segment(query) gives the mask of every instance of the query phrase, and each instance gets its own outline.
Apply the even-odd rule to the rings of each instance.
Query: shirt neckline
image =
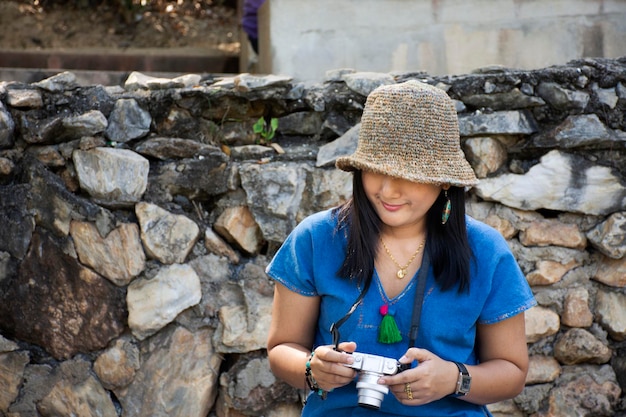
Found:
[[[376,268],[374,268],[373,278],[375,281],[381,299],[384,304],[393,305],[401,301],[401,300],[412,288],[415,284],[416,278],[419,272],[419,268],[418,270],[411,279],[409,283],[405,287],[399,294],[392,298],[389,298],[383,286]]]

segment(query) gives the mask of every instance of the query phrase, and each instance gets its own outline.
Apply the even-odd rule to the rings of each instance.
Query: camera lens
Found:
[[[359,379],[356,386],[358,391],[358,402],[360,406],[372,409],[379,409],[385,395],[388,393],[389,389],[386,385],[381,385],[376,382],[380,378],[381,374],[366,372],[361,372],[359,375]]]

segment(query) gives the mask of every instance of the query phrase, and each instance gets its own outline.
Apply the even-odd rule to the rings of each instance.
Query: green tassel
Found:
[[[379,327],[378,338],[378,342],[388,344],[396,343],[402,341],[402,337],[395,320],[392,314],[388,314],[388,306],[384,306],[379,310],[383,316],[381,323]]]

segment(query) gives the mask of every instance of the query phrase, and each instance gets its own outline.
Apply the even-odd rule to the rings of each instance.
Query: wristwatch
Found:
[[[453,396],[456,397],[465,396],[469,392],[471,383],[471,377],[464,364],[458,362],[454,362],[457,367],[459,371],[459,375],[458,377],[456,390]]]

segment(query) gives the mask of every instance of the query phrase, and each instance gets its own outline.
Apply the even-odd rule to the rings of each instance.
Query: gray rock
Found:
[[[486,113],[476,112],[470,115],[459,115],[459,125],[460,135],[464,137],[482,135],[528,135],[536,132],[538,128],[534,119],[531,114],[525,111],[501,111],[493,113]]]
[[[96,148],[88,151],[77,150],[73,154],[73,159],[81,188],[92,196],[98,202],[112,207],[127,206],[134,204],[140,200],[147,188],[149,165],[149,161],[133,151],[123,149],[101,148]]]
[[[612,214],[604,221],[599,224],[587,233],[587,236],[592,245],[605,255],[614,259],[619,259],[626,256],[626,212],[618,212]]]
[[[62,92],[67,90],[71,90],[75,89],[79,87],[77,81],[76,75],[73,72],[65,72],[59,73],[41,81],[33,84],[35,86],[50,92]]]
[[[115,104],[113,111],[109,117],[109,121],[105,133],[111,141],[124,143],[144,136],[150,131],[150,127],[152,120],[150,113],[140,107],[138,103],[133,99],[119,99]]]
[[[133,381],[126,389],[116,391],[126,417],[207,417],[217,396],[219,370],[223,359],[221,355],[215,353],[211,345],[212,331],[208,328],[193,332],[178,326],[172,326],[150,339],[145,341],[142,346],[142,364]]]
[[[595,165],[583,158],[573,154],[567,154],[554,150],[542,157],[539,164],[532,167],[525,175],[507,174],[494,178],[482,179],[476,187],[477,194],[482,198],[491,201],[498,201],[509,206],[525,210],[535,210],[540,208],[600,215],[607,214],[620,209],[626,204],[626,188],[620,182],[618,174],[608,167]],[[535,188],[534,184],[544,184]]]
[[[136,279],[128,287],[126,298],[128,306],[128,324],[134,336],[140,340],[144,339],[158,331],[174,320],[179,313],[188,308],[197,304],[201,298],[201,290],[199,277],[189,265],[176,264],[162,268],[153,279]]]
[[[0,102],[0,149],[11,147],[13,144],[14,139],[13,138],[15,126],[15,123],[11,115],[7,110],[2,102]]]
[[[360,124],[357,124],[339,138],[331,142],[320,147],[317,156],[316,167],[323,167],[334,166],[337,157],[351,155],[356,150],[360,128]]]
[[[187,257],[200,235],[200,230],[196,223],[185,215],[176,215],[153,204],[142,202],[134,206],[141,230],[141,239],[148,256],[158,260],[164,264],[184,263]]]
[[[384,73],[364,72],[357,72],[355,73],[344,73],[342,77],[343,80],[350,89],[361,95],[366,97],[376,88],[382,85],[396,84],[395,79],[389,74]]]
[[[569,149],[579,147],[595,145],[605,146],[618,145],[623,141],[600,121],[597,115],[593,114],[584,115],[568,116],[565,121],[553,130],[537,136],[532,141],[534,146],[551,147],[557,147],[563,149]]]
[[[13,107],[20,108],[41,108],[43,105],[43,101],[41,92],[37,90],[31,89],[12,89],[7,91],[7,104]]]
[[[308,168],[296,163],[271,163],[266,165],[248,164],[243,164],[240,170],[242,188],[246,191],[248,206],[252,213],[262,232],[263,238],[270,241],[283,242],[290,230],[296,225],[296,215],[301,201],[304,188],[304,182]],[[269,200],[272,204],[266,204]]]
[[[536,89],[537,94],[548,103],[555,108],[562,110],[581,110],[585,108],[590,98],[588,93],[579,91],[570,90],[562,87],[556,83],[552,82],[542,82]]]

